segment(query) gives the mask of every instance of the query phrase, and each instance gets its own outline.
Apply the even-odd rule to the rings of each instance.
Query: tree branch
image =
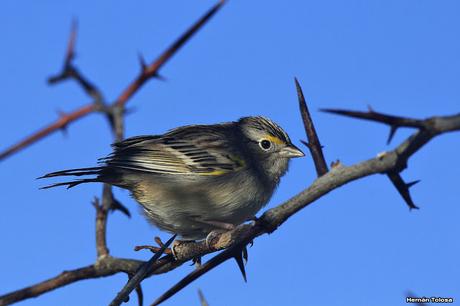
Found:
[[[389,136],[387,140],[387,144],[389,144],[394,136],[397,129],[401,127],[408,127],[417,128],[421,129],[424,128],[424,124],[423,120],[402,117],[390,115],[378,112],[376,112],[370,108],[369,108],[368,112],[354,111],[345,110],[339,109],[321,109],[321,111],[350,117],[370,121],[379,122],[390,126],[390,132]]]
[[[39,295],[81,280],[110,276],[119,272],[134,273],[143,263],[142,261],[127,259],[115,258],[108,256],[92,265],[76,269],[63,272],[55,277],[49,279],[29,287],[18,290],[2,296],[0,296],[0,306],[10,305],[10,304],[30,298],[39,296]]]

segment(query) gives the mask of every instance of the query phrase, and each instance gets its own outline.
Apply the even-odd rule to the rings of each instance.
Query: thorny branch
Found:
[[[117,120],[124,117],[124,108],[129,99],[137,92],[146,81],[158,76],[158,72],[165,63],[214,15],[224,3],[224,1],[220,1],[213,7],[182,35],[166,50],[159,56],[157,60],[147,66],[141,59],[141,71],[134,81],[127,86],[116,100],[111,104],[105,104],[101,94],[74,66],[71,61],[75,58],[76,23],[73,24],[65,58],[63,70],[60,74],[49,79],[49,83],[54,83],[71,78],[76,80],[95,101],[67,114],[61,114],[59,119],[29,136],[0,153],[0,161],[13,154],[57,131],[65,128],[71,123],[86,116],[91,113],[98,112],[103,112],[108,118],[116,134],[116,138],[123,139],[122,134],[123,126],[122,122]]]
[[[407,166],[408,159],[433,138],[444,133],[460,130],[460,113],[452,116],[434,117],[420,120],[381,114],[373,111],[363,112],[330,109],[324,111],[388,124],[395,131],[400,127],[414,127],[418,130],[395,148],[378,156],[351,166],[345,166],[339,163],[329,171],[318,172],[318,178],[307,188],[287,201],[265,212],[261,217],[251,224],[242,224],[233,230],[219,234],[207,243],[203,241],[178,244],[174,249],[175,257],[166,254],[151,265],[147,276],[168,272],[191,260],[213,252],[224,250],[187,276],[155,301],[152,305],[157,305],[171,296],[197,278],[228,259],[241,255],[242,249],[257,237],[274,231],[290,217],[319,198],[349,182],[378,173],[388,175],[410,207],[409,187],[415,183],[405,183],[399,175]],[[0,306],[7,305],[29,298],[38,296],[44,293],[84,279],[106,277],[121,272],[133,277],[141,267],[146,267],[146,262],[137,260],[112,257],[109,253],[105,240],[105,231],[108,211],[113,208],[116,201],[105,186],[101,205],[96,199],[94,203],[97,211],[96,228],[98,257],[96,263],[88,266],[64,272],[52,278],[26,288],[0,296]],[[51,126],[30,137],[12,151],[0,154],[0,159],[15,152],[91,112],[100,111],[100,103],[93,103],[63,117]],[[131,84],[110,107],[122,106],[114,117],[123,119],[124,113],[122,108],[128,100],[145,81],[135,81],[139,79],[155,77],[162,64],[157,64],[156,73],[148,72],[144,64],[140,76]],[[154,67],[154,63],[163,63],[222,5],[221,1],[184,35],[169,50],[169,54],[161,57],[149,67]],[[315,130],[308,113],[299,84],[297,83],[301,111],[305,126],[311,126],[311,131]],[[71,34],[62,76],[71,64],[74,57],[75,34]],[[56,79],[74,78],[86,91],[96,89],[77,71],[77,76],[56,77]],[[122,124],[113,124],[117,140],[122,138]],[[316,168],[324,166],[324,158],[314,158]],[[317,136],[314,132],[312,138],[308,135],[310,145]],[[316,139],[316,146],[321,152],[320,140]],[[138,285],[139,300],[143,299]],[[112,111],[102,110],[107,114]],[[95,99],[94,94],[89,94]]]

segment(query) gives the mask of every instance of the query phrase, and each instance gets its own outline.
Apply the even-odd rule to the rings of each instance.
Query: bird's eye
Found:
[[[272,144],[271,143],[269,140],[264,139],[259,142],[260,147],[264,150],[266,150],[270,149]]]

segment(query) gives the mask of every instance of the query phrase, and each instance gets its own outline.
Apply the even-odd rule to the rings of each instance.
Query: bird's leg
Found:
[[[198,219],[200,220],[196,220],[202,223],[211,226],[214,228],[211,232],[209,232],[206,238],[206,244],[209,249],[212,245],[212,240],[216,238],[219,235],[224,232],[232,230],[236,228],[236,226],[232,224],[219,221]]]
[[[199,220],[199,222],[212,226],[216,228],[215,230],[225,231],[229,231],[235,229],[236,226],[230,223],[227,223],[219,221],[205,220]]]

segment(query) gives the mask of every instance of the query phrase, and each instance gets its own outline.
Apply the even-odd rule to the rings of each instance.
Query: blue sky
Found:
[[[293,77],[297,76],[302,85],[329,162],[338,159],[348,166],[392,148],[410,134],[410,130],[399,131],[390,146],[385,146],[388,130],[385,126],[319,113],[318,108],[334,107],[363,110],[369,105],[379,111],[418,118],[457,113],[459,109],[460,41],[459,1],[405,0],[369,1],[234,1],[229,2],[162,70],[167,82],[151,81],[128,103],[135,110],[127,118],[125,135],[157,134],[183,124],[229,121],[247,115],[265,115],[279,123],[297,144],[305,137],[298,109]],[[199,305],[197,289],[202,289],[210,305],[403,305],[406,290],[422,295],[460,298],[458,279],[460,272],[458,157],[460,153],[459,133],[453,133],[435,139],[412,158],[403,176],[407,181],[422,180],[412,191],[414,200],[422,209],[410,212],[385,175],[378,175],[354,182],[327,195],[293,217],[272,235],[258,238],[249,250],[248,283],[244,283],[234,262],[227,262],[189,286],[163,305]],[[0,39],[2,46],[0,62],[2,149],[57,118],[57,111],[70,111],[90,101],[72,81],[49,88],[45,79],[60,70],[72,17],[79,18],[76,65],[101,89],[108,100],[114,99],[139,71],[137,55],[140,51],[148,61],[153,59],[215,2],[211,1],[34,1],[6,0],[0,4]],[[111,135],[103,116],[93,114],[71,125],[65,135],[57,133],[0,163],[1,202],[0,227],[2,241],[0,285],[2,293],[23,287],[53,276],[63,271],[92,263],[95,257],[93,197],[101,194],[101,186],[95,184],[72,189],[38,190],[43,183],[34,179],[50,171],[94,165],[96,159],[110,152]],[[127,192],[116,189],[116,195],[134,213],[131,220],[116,212],[109,218],[108,241],[112,255],[146,259],[150,254],[133,252],[133,246],[150,243],[155,235],[168,236],[147,224]],[[26,305],[105,305],[111,300],[126,281],[126,276],[121,274],[112,277],[80,282],[22,303]],[[273,207],[304,189],[316,178],[311,158],[296,159],[267,207]],[[146,303],[150,302],[193,268],[185,265],[171,273],[146,280],[143,285]],[[136,297],[129,304],[136,305]]]

